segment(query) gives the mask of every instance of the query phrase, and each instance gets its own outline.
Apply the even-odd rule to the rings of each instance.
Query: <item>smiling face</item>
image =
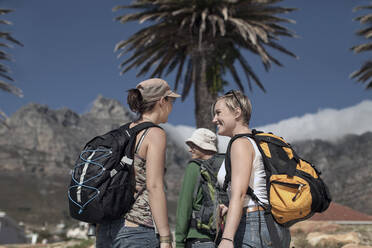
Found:
[[[235,113],[228,108],[225,102],[225,98],[221,98],[223,99],[218,100],[215,105],[214,108],[214,114],[213,123],[217,125],[218,132],[216,132],[220,135],[233,137],[233,131],[236,126],[237,123],[236,118],[236,113]]]
[[[205,155],[205,154],[202,149],[193,143],[192,142],[188,142],[187,144],[189,148],[189,152],[190,152],[192,160],[193,159],[203,159]]]

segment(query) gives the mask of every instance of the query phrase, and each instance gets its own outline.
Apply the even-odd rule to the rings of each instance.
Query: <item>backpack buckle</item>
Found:
[[[117,174],[117,170],[114,169],[110,171],[110,177],[112,177],[116,175]]]
[[[133,159],[131,159],[126,156],[124,156],[121,161],[125,163],[125,164],[132,165],[133,163]]]

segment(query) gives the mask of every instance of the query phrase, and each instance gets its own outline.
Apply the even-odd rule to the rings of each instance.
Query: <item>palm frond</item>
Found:
[[[354,8],[353,9],[354,12],[361,10],[370,9],[372,9],[372,5],[367,5],[365,6],[358,6]]]
[[[176,16],[182,14],[191,13],[193,12],[193,8],[183,8],[176,10],[172,12],[171,11],[171,15]]]
[[[15,44],[20,46],[24,45],[19,41],[14,38],[13,37],[9,32],[0,31],[0,39],[2,39],[6,41],[4,42],[0,42],[0,47],[12,48],[11,44]],[[23,97],[23,93],[22,90],[13,85],[9,83],[4,81],[0,81],[0,89],[15,95],[19,97]],[[3,64],[0,64],[0,78],[6,79],[7,80],[12,82],[15,80],[8,74],[11,72],[9,67]],[[11,61],[12,61],[12,59],[11,55],[6,52],[2,50],[0,50],[0,60]],[[12,12],[12,10],[6,9],[0,9],[0,15],[8,14],[8,13]],[[9,21],[5,20],[0,20],[0,24],[8,25],[12,25],[13,24]],[[10,44],[6,43],[10,41]]]
[[[176,67],[180,62],[184,56],[184,52],[182,50],[180,51],[176,51],[177,54],[173,58],[171,62],[169,63],[168,68],[166,74],[167,75],[171,73]]]
[[[0,65],[0,71],[3,72],[10,72],[10,68],[8,66],[1,64]]]
[[[179,89],[178,88],[179,81],[181,77],[184,64],[185,60],[186,60],[186,56],[184,56],[181,58],[181,62],[179,64],[176,77],[175,84],[175,90]]]
[[[192,85],[193,73],[193,66],[192,59],[189,59],[188,62],[186,69],[186,71],[184,81],[184,85],[182,93],[182,101],[186,98],[189,93],[189,91]]]
[[[7,92],[11,93],[19,97],[23,97],[23,93],[21,89],[20,89],[15,86],[3,81],[0,81],[0,89]]]
[[[5,20],[0,20],[0,24],[11,25],[12,25],[12,22]]]
[[[358,70],[353,72],[350,76],[351,78],[358,77],[363,74],[367,72],[372,70],[372,61],[368,61],[366,62],[365,62],[361,68],[361,69]]]
[[[13,12],[13,10],[9,9],[0,9],[0,15],[7,14]]]
[[[367,28],[359,30],[356,34],[360,36],[364,36],[367,40],[368,39],[372,37],[372,27],[367,27]]]
[[[365,84],[367,89],[372,89],[372,79],[371,81],[372,75],[372,61],[366,61],[359,70],[355,71],[351,74],[350,73],[350,78],[358,79],[357,80],[357,81],[362,83]],[[368,81],[370,82],[367,82]]]
[[[217,16],[215,16],[215,18],[217,22],[219,30],[221,36],[225,36],[226,32],[226,30],[225,23],[223,19]]]
[[[296,59],[300,59],[299,58],[297,55],[290,51],[285,48],[279,44],[275,42],[272,41],[267,44],[267,45],[275,49]]]
[[[135,2],[129,5],[121,5],[113,7],[112,11],[118,11],[124,9],[145,9],[152,8],[152,4],[144,3],[139,3],[139,1]]]
[[[230,71],[231,75],[232,75],[235,82],[238,86],[241,91],[244,92],[244,87],[236,70],[234,66],[235,65],[230,64],[229,66],[228,64],[228,68]]]
[[[368,14],[366,15],[365,15],[354,18],[355,21],[359,21],[362,24],[364,24],[372,22],[372,14]]]
[[[356,53],[359,53],[364,51],[368,51],[372,50],[372,43],[365,43],[367,44],[363,44],[355,46],[354,45],[351,49]]]
[[[2,72],[0,72],[0,77],[2,77],[10,81],[14,81],[15,80],[6,74]]]
[[[121,64],[120,66],[124,68],[121,74],[123,74],[128,71],[134,67],[138,67],[139,66],[143,63],[149,59],[148,55],[144,54],[141,56],[140,56],[125,62],[130,62],[132,63],[124,67],[125,66]],[[155,53],[154,56],[151,56],[152,60],[150,61],[152,62],[149,66],[147,70],[156,62],[157,61],[167,52],[163,50],[162,50]],[[146,70],[146,69],[143,68],[140,72],[140,73],[144,70]],[[145,67],[147,67],[146,65]]]
[[[249,82],[250,82],[250,78],[252,78],[262,91],[266,92],[265,88],[264,87],[260,81],[258,77],[254,72],[253,70],[244,57],[243,57],[240,53],[237,58],[240,63],[240,64],[244,70],[243,70],[245,74],[248,81]]]
[[[20,46],[23,46],[23,44],[14,38],[13,38],[9,32],[0,32],[0,38],[7,40],[11,42]]]
[[[137,77],[141,76],[145,74],[149,71],[151,67],[155,65],[167,52],[167,51],[163,49],[159,51],[158,52],[151,56],[151,58],[147,58],[147,62],[146,63],[142,68],[138,74],[137,72]]]
[[[12,61],[12,59],[11,55],[5,52],[0,50],[0,60],[3,60]]]
[[[157,75],[159,77],[161,77],[164,70],[175,55],[177,53],[173,50],[169,51],[167,51],[165,55],[162,58],[162,59],[152,74],[151,77],[153,77]]]

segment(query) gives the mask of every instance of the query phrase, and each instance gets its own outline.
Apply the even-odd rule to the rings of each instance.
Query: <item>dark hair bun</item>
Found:
[[[141,112],[141,109],[143,105],[143,99],[141,93],[138,89],[134,88],[136,89],[132,89],[128,90],[127,102],[130,108],[133,112],[137,113]]]

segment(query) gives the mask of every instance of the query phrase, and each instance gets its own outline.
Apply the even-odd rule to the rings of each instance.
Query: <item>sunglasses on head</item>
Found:
[[[232,94],[238,103],[241,109],[241,111],[243,111],[243,107],[236,94],[235,94],[234,90],[229,90],[229,91],[225,93],[225,97],[227,95],[231,95]]]

